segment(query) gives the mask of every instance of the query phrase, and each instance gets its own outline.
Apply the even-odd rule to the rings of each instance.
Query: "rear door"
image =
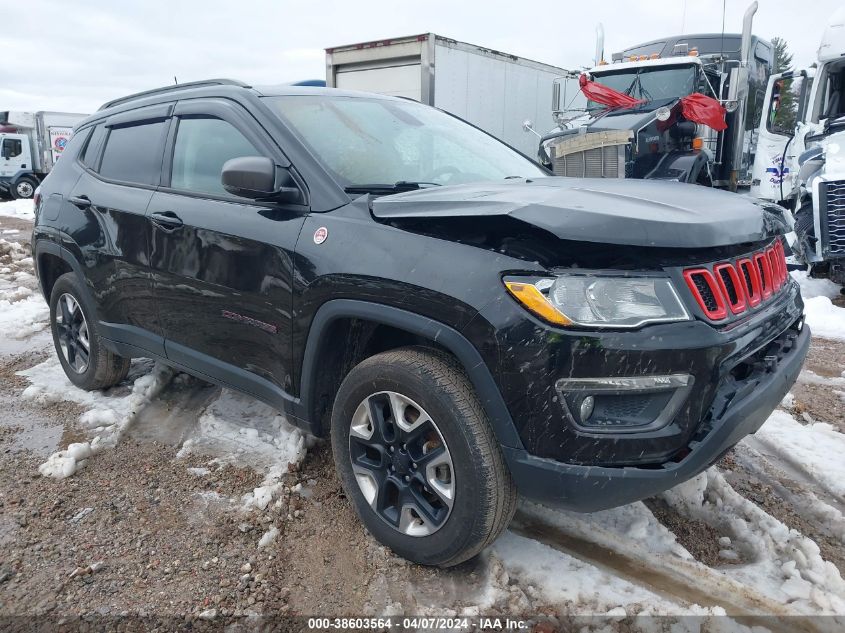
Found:
[[[165,159],[164,181],[151,200],[152,244],[150,261],[155,280],[155,294],[165,334],[167,357],[272,402],[278,400],[291,386],[291,309],[292,253],[304,219],[304,209],[258,203],[226,193],[221,184],[221,168],[226,161],[241,156],[267,156],[284,165],[284,156],[246,110],[226,99],[180,101],[176,106]]]
[[[172,105],[159,105],[116,115],[99,124],[92,133],[80,157],[84,170],[65,203],[75,205],[82,213],[73,215],[80,220],[79,226],[65,227],[78,244],[96,301],[105,336],[163,355],[163,335],[153,300],[153,290],[149,259],[151,228],[147,213],[147,207],[160,180],[163,153]]]

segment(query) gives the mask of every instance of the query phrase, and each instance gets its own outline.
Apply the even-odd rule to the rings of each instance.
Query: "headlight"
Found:
[[[588,327],[613,328],[634,328],[649,323],[669,322],[689,320],[690,316],[678,296],[670,279],[663,277],[638,276],[620,277],[572,274],[557,277],[527,280],[514,277],[505,278],[504,282],[508,290],[523,306],[536,315],[553,324],[564,326],[574,325]]]

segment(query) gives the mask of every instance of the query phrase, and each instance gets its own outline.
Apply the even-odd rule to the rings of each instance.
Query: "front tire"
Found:
[[[340,387],[333,407],[331,435],[336,468],[346,493],[363,523],[375,538],[401,556],[419,564],[448,567],[470,559],[495,540],[507,526],[515,511],[516,491],[495,436],[469,380],[454,359],[444,353],[423,348],[401,348],[368,358],[351,370]]]
[[[94,310],[87,300],[77,276],[73,273],[66,273],[58,278],[53,287],[50,299],[50,322],[55,348],[65,373],[70,381],[79,388],[90,391],[111,387],[125,378],[130,368],[130,359],[119,356],[104,347],[99,333]]]

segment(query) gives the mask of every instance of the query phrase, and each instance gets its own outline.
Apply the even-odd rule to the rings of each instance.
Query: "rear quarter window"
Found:
[[[96,127],[90,137],[80,157],[82,164],[91,169],[96,169],[97,165],[97,161],[104,138],[105,139],[107,128],[101,124]]]
[[[100,164],[99,173],[105,178],[130,183],[149,185],[158,184],[160,177],[163,147],[163,135],[165,131],[166,120],[146,123],[134,124],[110,128]]]

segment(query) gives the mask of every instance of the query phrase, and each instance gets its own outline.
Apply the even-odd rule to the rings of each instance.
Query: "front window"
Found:
[[[422,185],[449,185],[502,179],[510,177],[536,177],[545,175],[541,168],[512,149],[489,135],[439,110],[410,101],[386,99],[374,97],[352,97],[317,95],[292,95],[266,98],[275,110],[330,172],[347,188],[362,187],[373,184],[418,183]]]
[[[696,91],[696,66],[657,66],[632,68],[616,71],[594,73],[594,80],[599,83],[617,91],[648,102],[672,99],[686,96]],[[588,101],[588,109],[602,109],[607,107],[592,101]]]

